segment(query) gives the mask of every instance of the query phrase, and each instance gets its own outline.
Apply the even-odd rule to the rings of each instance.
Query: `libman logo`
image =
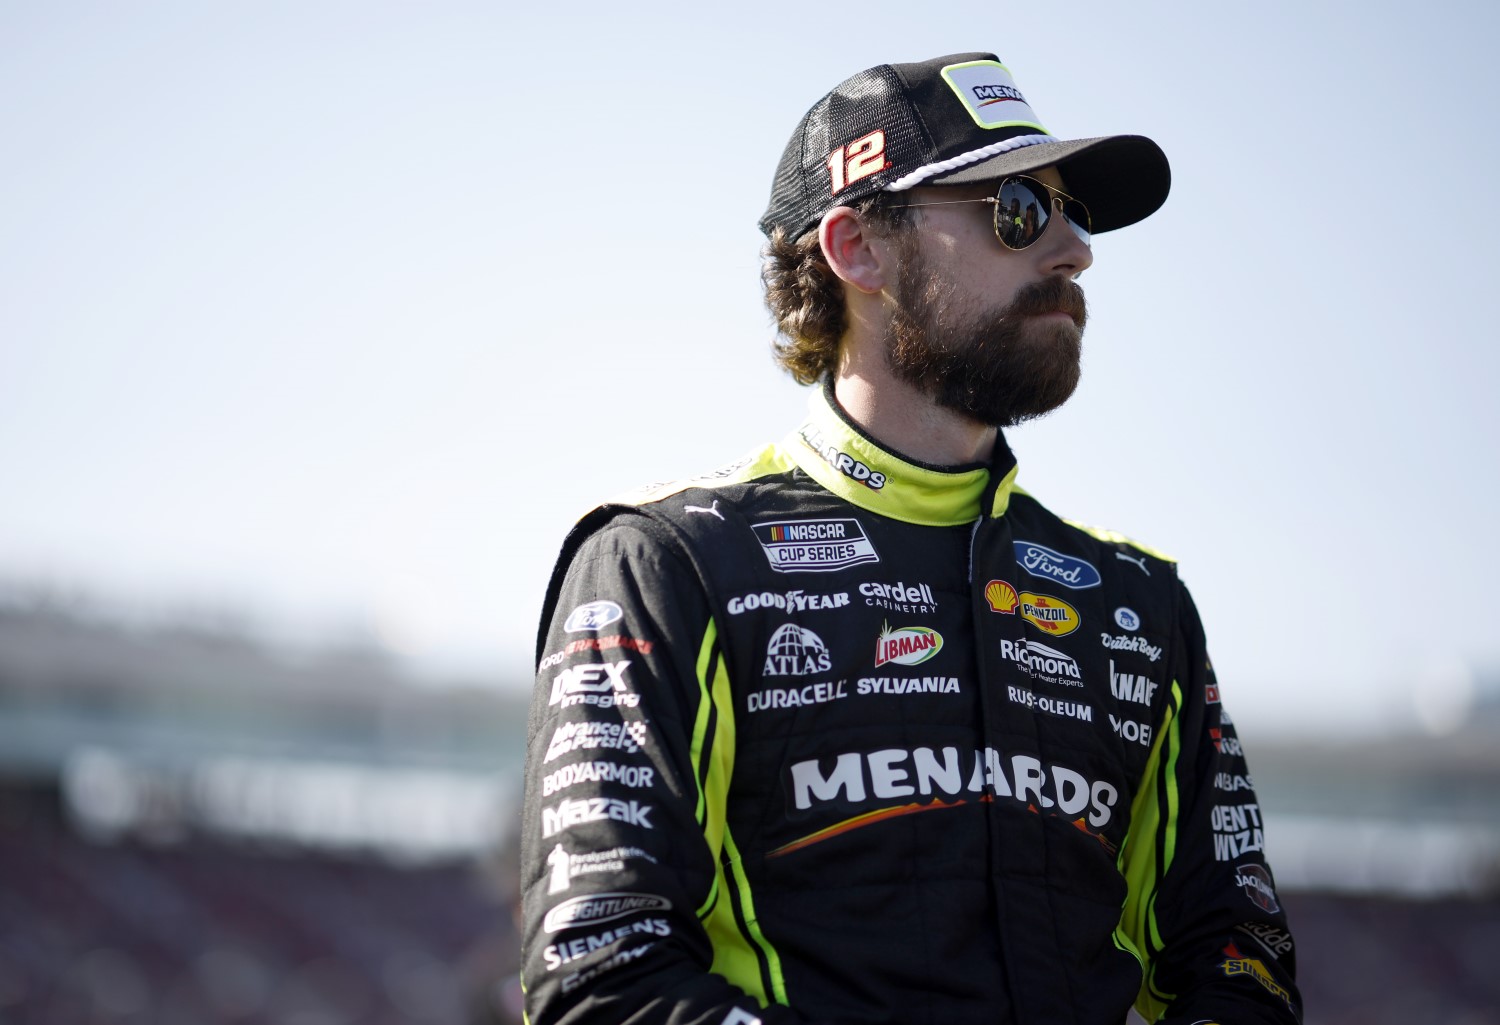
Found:
[[[946,66],[940,73],[974,120],[981,128],[1028,127],[1039,133],[1046,133],[1037,116],[1016,85],[1008,69],[997,61],[981,60]]]
[[[927,627],[905,627],[894,630],[885,625],[877,639],[875,667],[891,663],[910,666],[925,662],[935,656],[942,649],[943,639],[939,632]]]

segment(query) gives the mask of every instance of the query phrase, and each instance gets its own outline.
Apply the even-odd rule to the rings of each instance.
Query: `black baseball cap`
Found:
[[[816,103],[801,120],[778,165],[768,208],[758,224],[768,236],[778,226],[794,239],[816,225],[827,210],[882,192],[899,192],[921,185],[953,185],[987,181],[1058,165],[1069,193],[1089,206],[1094,233],[1120,228],[1144,219],[1162,205],[1170,189],[1170,167],[1158,144],[1138,134],[1060,141],[1045,130],[1008,70],[993,53],[958,53],[917,63],[885,64],[853,75]]]

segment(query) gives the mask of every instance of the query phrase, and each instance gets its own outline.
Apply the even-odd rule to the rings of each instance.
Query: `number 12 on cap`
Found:
[[[883,130],[876,130],[831,152],[826,162],[831,178],[831,193],[835,195],[856,182],[880,171],[889,166],[885,151],[885,135]]]

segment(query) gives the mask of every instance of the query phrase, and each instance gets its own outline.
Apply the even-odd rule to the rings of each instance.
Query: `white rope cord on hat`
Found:
[[[1009,139],[986,146],[979,149],[921,167],[886,185],[884,191],[902,191],[916,186],[933,175],[957,169],[1010,150],[1043,143],[1059,141],[1049,135],[1029,135]]]

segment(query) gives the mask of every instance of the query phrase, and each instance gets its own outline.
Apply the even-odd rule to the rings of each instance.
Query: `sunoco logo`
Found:
[[[1037,543],[1017,540],[1014,544],[1015,555],[1018,563],[1031,575],[1051,580],[1071,589],[1083,589],[1098,586],[1102,579],[1097,569],[1091,564],[1079,558],[1061,553]]]
[[[752,528],[773,570],[779,572],[828,572],[864,563],[880,562],[879,557],[859,522],[851,518],[841,519],[784,521],[755,524]]]
[[[1020,611],[1023,618],[1034,626],[1053,636],[1059,637],[1072,633],[1081,624],[1081,618],[1072,605],[1054,596],[1033,593],[1028,591],[1020,594]]]
[[[877,639],[875,665],[878,667],[887,663],[914,665],[924,662],[936,655],[943,645],[942,636],[933,629],[919,626],[901,628],[893,631],[886,627]]]
[[[598,924],[642,912],[668,911],[672,908],[671,902],[662,896],[633,892],[607,892],[567,900],[550,910],[544,918],[544,929],[549,933],[577,926]]]
[[[827,647],[817,634],[794,623],[787,623],[778,628],[771,637],[763,671],[763,676],[805,675],[827,671],[831,666],[831,660]]]

